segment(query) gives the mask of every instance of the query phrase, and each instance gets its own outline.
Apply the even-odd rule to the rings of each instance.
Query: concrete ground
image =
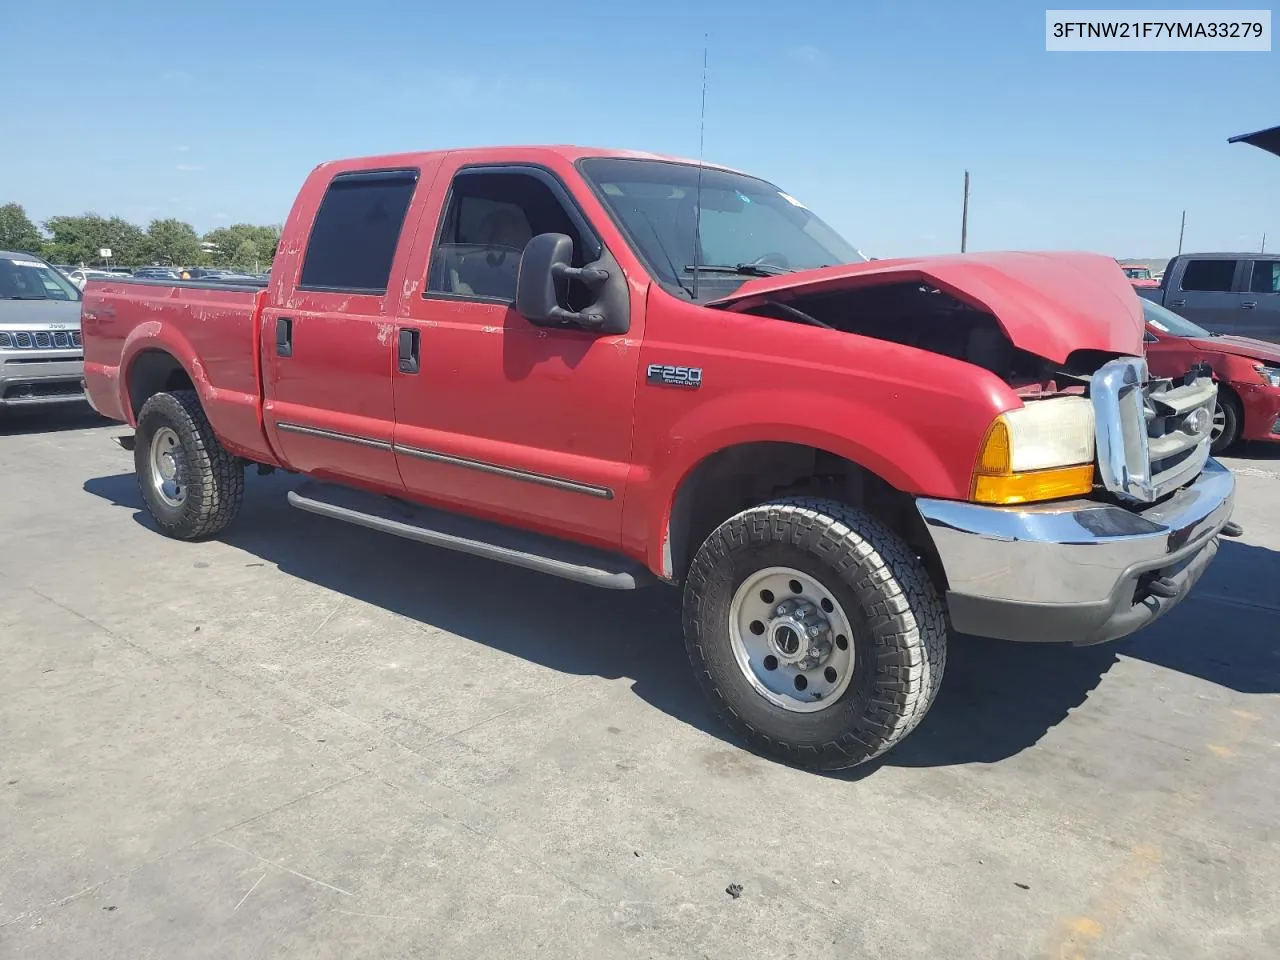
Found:
[[[109,441],[121,428],[68,412],[20,418],[0,427],[0,958],[90,958],[708,957],[1259,958],[1280,956],[1280,695],[1280,452],[1257,448],[1236,459],[1243,540],[1227,542],[1191,600],[1142,634],[1105,648],[1061,649],[957,639],[939,701],[921,728],[878,767],[830,778],[776,766],[740,749],[708,712],[686,665],[674,606],[664,592],[607,593],[403,542],[288,509],[288,478],[252,478],[240,524],[219,542],[181,544],[152,532],[141,512],[128,456]]]

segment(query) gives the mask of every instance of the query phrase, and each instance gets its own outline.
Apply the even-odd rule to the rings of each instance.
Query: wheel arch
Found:
[[[682,581],[699,546],[720,523],[739,512],[783,495],[805,494],[830,498],[867,511],[885,523],[915,551],[941,593],[946,588],[946,577],[941,561],[911,495],[852,458],[819,445],[772,440],[736,443],[718,449],[697,461],[684,473],[670,497],[663,526],[661,574],[674,582]]]

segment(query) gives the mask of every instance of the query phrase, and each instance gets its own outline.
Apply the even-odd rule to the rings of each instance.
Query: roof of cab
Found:
[[[433,151],[419,151],[333,160],[320,164],[316,169],[339,165],[347,169],[369,169],[410,166],[431,159],[438,159],[452,155],[464,155],[469,162],[528,162],[548,159],[554,156],[572,163],[585,158],[604,158],[652,160],[698,166],[700,161],[680,157],[636,150],[565,145],[503,145],[444,149]],[[736,173],[742,172],[729,167],[704,160],[700,162],[704,168]]]

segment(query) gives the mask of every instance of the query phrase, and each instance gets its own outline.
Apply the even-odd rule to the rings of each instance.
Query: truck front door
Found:
[[[513,309],[520,253],[531,236],[548,232],[568,234],[574,241],[574,265],[595,261],[603,244],[562,181],[544,167],[528,165],[474,165],[439,176],[427,219],[418,234],[412,263],[423,265],[422,284],[402,302],[396,328],[401,352],[395,375],[395,448],[407,491],[440,505],[615,549],[619,543],[624,489],[630,466],[633,411],[643,313],[633,308],[630,332],[620,335],[533,326]]]

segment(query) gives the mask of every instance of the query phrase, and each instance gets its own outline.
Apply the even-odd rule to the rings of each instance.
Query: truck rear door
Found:
[[[264,419],[274,445],[292,469],[397,492],[403,489],[392,447],[394,412],[392,376],[395,348],[393,317],[400,297],[412,225],[418,222],[410,207],[430,189],[432,172],[415,167],[319,171],[305,185],[284,232],[285,238],[306,236],[305,248],[292,247],[273,269],[273,282],[262,315]]]
[[[1242,315],[1241,304],[1246,298],[1243,292],[1248,260],[1217,257],[1190,257],[1177,263],[1164,306],[1213,332],[1235,334]]]

